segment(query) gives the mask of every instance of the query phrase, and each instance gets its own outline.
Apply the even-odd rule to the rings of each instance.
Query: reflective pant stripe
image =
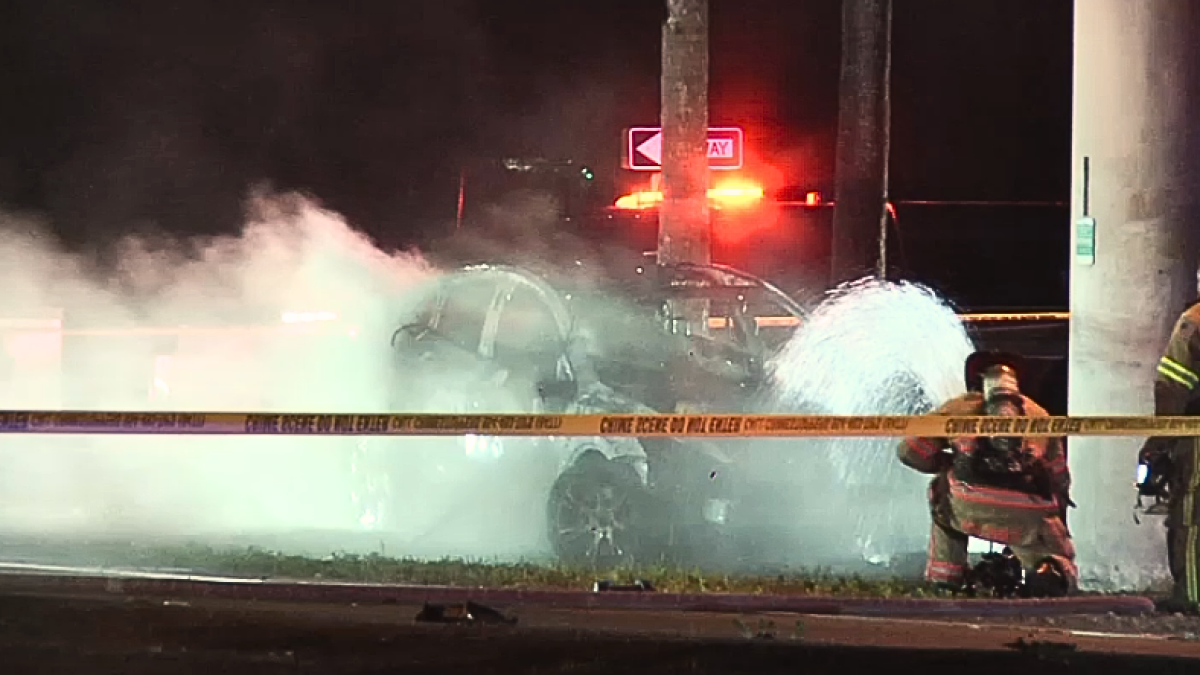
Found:
[[[938,567],[932,566],[926,569],[925,580],[932,582],[960,582],[963,578],[965,571],[965,567],[960,566],[950,567]]]
[[[1186,527],[1184,559],[1185,563],[1186,599],[1187,603],[1200,603],[1200,576],[1197,572],[1197,546],[1200,542],[1198,536],[1200,529],[1195,526]]]
[[[1184,557],[1186,600],[1190,603],[1200,603],[1200,561],[1197,561],[1198,547],[1200,547],[1200,530],[1197,526],[1195,510],[1195,496],[1200,483],[1200,457],[1196,456],[1197,452],[1196,441],[1193,441],[1193,447],[1189,449],[1193,454],[1191,475],[1184,497],[1183,525],[1186,529]]]

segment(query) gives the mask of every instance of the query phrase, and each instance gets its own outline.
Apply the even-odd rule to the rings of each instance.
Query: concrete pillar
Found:
[[[1200,41],[1196,41],[1200,4],[1192,0],[1075,0],[1072,178],[1072,228],[1070,303],[1069,410],[1071,415],[1141,415],[1153,412],[1152,381],[1172,323],[1196,292],[1196,270],[1200,255],[1200,155],[1196,131],[1200,126]],[[1069,442],[1070,462],[1075,482],[1074,497],[1079,506],[1069,517],[1084,573],[1133,584],[1142,582],[1135,576],[1165,572],[1165,543],[1161,517],[1135,524],[1132,515],[1135,462],[1142,438],[1075,438]],[[1094,218],[1094,240],[1079,221],[1086,217]]]

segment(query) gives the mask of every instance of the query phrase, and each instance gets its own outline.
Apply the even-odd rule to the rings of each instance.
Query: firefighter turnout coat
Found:
[[[933,520],[926,573],[929,582],[961,583],[968,567],[968,540],[969,536],[1009,546],[1028,569],[1047,558],[1052,558],[1064,572],[1073,589],[1077,583],[1078,573],[1075,563],[1075,551],[1064,520],[1071,479],[1062,442],[1059,438],[1023,438],[1024,448],[1037,470],[1026,486],[990,486],[974,480],[970,474],[961,470],[977,447],[976,438],[910,437],[901,441],[897,448],[900,461],[910,468],[923,473],[935,475],[928,492]],[[969,392],[947,402],[935,411],[934,415],[973,416],[985,414],[983,394]],[[1049,414],[1033,400],[1023,396],[1024,414],[1033,417],[1045,417]]]
[[[1142,453],[1169,452],[1172,467],[1168,481],[1170,497],[1166,522],[1169,566],[1175,582],[1175,599],[1193,607],[1200,606],[1200,504],[1196,498],[1200,488],[1200,438],[1150,438]],[[1200,302],[1189,307],[1176,321],[1164,353],[1158,364],[1154,388],[1155,414],[1162,416],[1200,415],[1200,330]]]

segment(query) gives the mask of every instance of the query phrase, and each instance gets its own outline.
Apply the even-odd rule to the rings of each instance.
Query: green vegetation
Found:
[[[912,579],[839,575],[826,570],[796,570],[780,574],[716,574],[668,565],[648,566],[635,569],[594,570],[531,562],[506,563],[457,559],[429,560],[390,557],[378,552],[362,555],[339,552],[322,557],[275,552],[261,547],[229,545],[223,547],[191,542],[175,542],[150,545],[110,539],[106,541],[38,542],[9,543],[11,559],[40,560],[47,563],[114,568],[187,571],[199,575],[226,575],[239,577],[372,583],[553,590],[590,590],[597,580],[607,580],[623,585],[645,580],[661,592],[765,594],[776,595],[875,598],[924,598],[951,597],[951,593]],[[1157,584],[1136,594],[1158,596],[1162,589]]]
[[[156,548],[129,548],[122,551],[111,550],[93,563],[107,566],[191,570],[198,574],[220,574],[261,578],[376,583],[442,585],[473,587],[568,590],[589,590],[596,580],[610,580],[617,583],[650,582],[658,592],[700,592],[856,597],[940,597],[945,594],[917,581],[894,579],[868,579],[851,576],[840,576],[820,570],[758,576],[709,574],[665,566],[634,569],[594,570],[530,563],[494,563],[452,559],[430,561],[386,557],[377,553],[363,555],[337,553],[321,559],[275,552],[259,548],[220,549],[202,545],[190,544]]]

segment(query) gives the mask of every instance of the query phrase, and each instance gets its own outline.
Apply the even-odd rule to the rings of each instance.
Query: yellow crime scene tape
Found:
[[[569,415],[535,414],[312,414],[35,411],[0,411],[0,434],[94,434],[308,436],[449,436],[474,435],[540,437],[548,436],[801,438],[806,437],[908,437],[1020,436],[1031,437],[1078,436],[1137,437],[1151,436],[1186,437],[1200,436],[1200,417],[1047,417],[909,416],[758,415],[728,414],[591,414]]]
[[[72,329],[63,329],[61,319],[18,319],[0,318],[0,330],[31,331],[59,331],[65,336],[117,336],[188,335],[222,335],[268,333],[313,333],[322,330],[321,322],[286,324],[232,326],[154,326]],[[965,323],[1030,322],[1068,321],[1070,316],[1069,312],[1028,312],[1024,313],[968,313],[957,315]],[[757,316],[754,320],[760,328],[795,328],[803,322],[795,316]],[[708,326],[713,329],[724,329],[731,323],[726,317],[711,317]]]

